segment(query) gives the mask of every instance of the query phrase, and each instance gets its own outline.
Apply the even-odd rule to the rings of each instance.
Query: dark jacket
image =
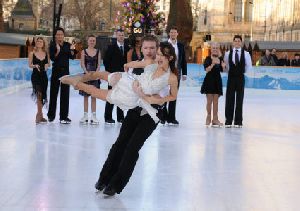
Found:
[[[117,46],[117,42],[112,43],[114,44],[109,45],[106,51],[104,56],[103,61],[105,68],[105,70],[112,73],[113,72],[124,72],[124,64],[127,63],[127,53],[129,50],[129,49],[128,45],[124,44],[124,55],[122,55],[121,51],[118,45]]]
[[[53,67],[54,69],[58,68],[69,69],[69,59],[74,59],[76,55],[76,50],[74,50],[74,54],[72,56],[70,47],[71,45],[71,44],[67,42],[63,42],[63,45],[61,46],[59,54],[55,57],[55,55],[57,51],[56,44],[55,42],[51,42],[50,45],[49,50],[50,54],[50,58],[53,62]]]
[[[186,60],[185,49],[183,44],[179,42],[177,42],[178,50],[178,67],[177,65],[179,75],[181,76],[182,75],[187,75],[187,64]]]

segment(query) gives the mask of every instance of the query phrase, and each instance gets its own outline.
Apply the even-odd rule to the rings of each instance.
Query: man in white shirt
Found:
[[[177,59],[175,65],[178,70],[178,89],[180,84],[180,80],[182,77],[182,80],[186,80],[187,72],[187,64],[185,56],[185,49],[183,44],[177,41],[178,33],[178,29],[175,27],[171,27],[169,33],[169,38],[168,42],[171,43],[175,50],[176,55]],[[165,119],[160,122],[164,124],[166,120],[170,125],[178,125],[179,123],[176,119],[176,101],[172,101],[168,103],[168,107],[166,103],[164,110],[164,118]]]
[[[235,35],[233,39],[233,49],[225,53],[224,60],[226,64],[226,68],[228,72],[228,77],[226,94],[225,113],[225,119],[226,117],[225,126],[226,128],[232,127],[232,122],[234,119],[234,127],[241,128],[243,124],[243,104],[244,94],[245,80],[244,73],[252,67],[252,63],[250,54],[242,48],[242,37],[239,35]]]

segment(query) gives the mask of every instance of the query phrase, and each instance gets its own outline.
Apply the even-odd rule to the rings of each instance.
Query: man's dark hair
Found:
[[[242,36],[240,35],[234,35],[233,40],[234,41],[236,39],[240,39],[242,42]]]
[[[64,34],[65,34],[65,30],[61,27],[57,27],[55,30],[55,33],[54,33],[56,36],[57,31],[62,31],[63,33]]]
[[[123,32],[124,34],[124,30],[120,29],[117,29],[116,32]]]
[[[142,45],[145,41],[149,41],[156,42],[156,46],[158,49],[159,45],[159,41],[157,37],[153,35],[147,35],[143,37],[142,40]]]
[[[176,30],[178,33],[178,28],[175,26],[173,26],[169,28],[169,32],[172,30]]]

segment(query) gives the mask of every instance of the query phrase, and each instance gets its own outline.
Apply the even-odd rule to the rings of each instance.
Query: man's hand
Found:
[[[71,50],[75,50],[76,44],[77,43],[73,42],[72,43],[70,47]]]
[[[154,104],[163,105],[164,103],[164,102],[161,97],[160,97],[156,95],[151,95],[153,96],[147,96],[143,98],[150,104]]]
[[[182,75],[182,81],[184,81],[188,78],[187,77],[186,75]]]
[[[59,44],[57,43],[56,43],[57,55],[59,53],[61,48]]]
[[[223,60],[221,64],[221,65],[224,71],[226,68],[226,64]]]

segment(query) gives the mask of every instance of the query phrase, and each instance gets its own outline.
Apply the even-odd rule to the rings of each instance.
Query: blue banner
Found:
[[[245,75],[246,81],[245,88],[269,89],[290,90],[300,90],[300,68],[288,67],[259,67],[253,66],[252,70],[248,71]],[[0,60],[0,89],[8,88],[11,87],[30,82],[32,70],[28,66],[28,59],[15,59],[13,60]],[[195,87],[201,86],[206,73],[205,73],[203,65],[195,64],[188,64],[188,80],[181,85]],[[82,72],[79,59],[78,60],[70,61],[70,73],[73,74],[77,73]],[[223,86],[226,86],[227,80],[227,73],[222,73]],[[51,74],[51,68],[47,72],[50,80]],[[102,66],[101,70],[105,69]]]

